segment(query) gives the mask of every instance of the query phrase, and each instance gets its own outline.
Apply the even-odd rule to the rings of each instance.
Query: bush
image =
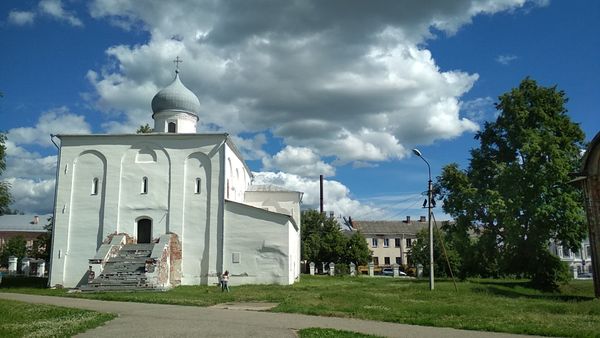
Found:
[[[47,288],[48,278],[44,277],[34,277],[12,276],[7,276],[3,275],[2,280],[0,283],[0,288]]]
[[[566,263],[563,262],[556,256],[547,252],[544,254],[540,254],[531,277],[531,283],[534,288],[546,291],[557,291],[560,285],[569,281],[570,279],[569,269]]]

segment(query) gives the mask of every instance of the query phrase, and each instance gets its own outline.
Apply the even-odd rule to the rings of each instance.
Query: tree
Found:
[[[49,262],[51,249],[52,228],[53,224],[53,217],[48,218],[48,223],[43,228],[48,231],[39,235],[33,242],[32,248],[29,252],[29,256],[38,259],[43,259],[47,262]]]
[[[371,251],[365,238],[360,232],[353,232],[346,242],[344,254],[342,259],[344,263],[348,263],[352,262],[358,265],[366,265],[371,259]]]
[[[548,252],[549,240],[556,240],[565,247],[576,249],[585,235],[585,223],[583,211],[579,204],[580,198],[579,192],[568,183],[570,173],[578,171],[580,151],[583,147],[584,134],[577,124],[571,121],[564,106],[567,101],[565,93],[553,87],[541,87],[532,79],[526,78],[515,88],[499,97],[499,102],[495,105],[500,114],[494,122],[486,122],[482,131],[478,132],[475,137],[480,143],[479,147],[472,150],[469,168],[461,171],[455,163],[445,166],[436,184],[438,195],[444,202],[443,210],[457,220],[448,230],[456,235],[453,239],[461,238],[462,242],[458,247],[461,257],[470,257],[481,262],[470,273],[494,276],[499,275],[513,275],[531,278],[534,286],[543,289],[555,289],[563,278],[564,268],[558,259]],[[470,233],[477,235],[474,241],[469,240]]]
[[[302,247],[302,258],[306,260],[317,262],[339,262],[343,255],[345,239],[336,220],[332,218],[329,218],[315,210],[308,210],[302,214],[302,229],[301,233]]]
[[[0,260],[3,266],[8,264],[8,258],[11,256],[16,256],[19,260],[27,256],[26,241],[24,237],[19,235],[11,238],[7,241],[2,249],[0,256]]]
[[[10,184],[4,181],[0,181],[0,215],[3,215],[9,212],[9,206],[12,202],[12,198],[10,194]],[[5,144],[6,140],[6,136],[4,133],[0,133],[0,177],[6,168],[6,163],[5,158],[6,152],[6,148]]]
[[[450,277],[451,275],[448,263],[449,262],[452,269],[452,273],[456,275],[460,273],[460,265],[461,259],[457,251],[453,247],[449,240],[449,235],[441,231],[434,230],[434,233],[436,240],[434,240],[434,273],[436,277]],[[429,263],[430,259],[429,244],[429,233],[428,229],[423,229],[418,232],[415,244],[413,245],[409,254],[409,258],[414,265],[421,264],[423,267],[423,271],[426,276],[429,276]],[[448,256],[448,262],[443,254],[441,243],[441,236],[444,236],[445,251]]]
[[[140,126],[136,131],[137,134],[150,133],[154,130],[150,127],[148,123],[144,124],[146,125],[140,125]]]
[[[331,262],[348,264],[353,261],[356,264],[366,264],[370,259],[371,254],[366,241],[363,235],[359,233],[354,233],[348,238],[341,232],[339,223],[334,219],[327,217],[315,210],[308,210],[302,214],[302,229],[301,233],[302,249],[302,259],[314,262],[322,262],[326,263]]]

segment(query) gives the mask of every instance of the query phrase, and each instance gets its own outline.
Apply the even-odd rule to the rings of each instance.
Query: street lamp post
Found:
[[[431,170],[430,165],[427,160],[423,157],[421,152],[416,148],[412,150],[414,154],[419,157],[427,164],[428,170],[428,197],[427,201],[428,215],[429,239],[430,257],[430,269],[429,280],[430,290],[434,290],[434,261],[433,238],[432,213],[432,189]]]

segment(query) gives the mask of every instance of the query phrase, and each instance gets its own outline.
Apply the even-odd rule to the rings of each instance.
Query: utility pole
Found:
[[[416,148],[412,150],[414,154],[419,157],[427,164],[428,170],[428,197],[427,201],[428,207],[428,216],[429,238],[430,260],[430,269],[429,280],[430,290],[434,290],[434,247],[433,236],[432,213],[432,189],[431,170],[430,165],[427,160],[423,157],[421,152]]]

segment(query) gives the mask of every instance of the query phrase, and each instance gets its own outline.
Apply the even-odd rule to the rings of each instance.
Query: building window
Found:
[[[196,178],[195,181],[195,194],[200,194],[201,190],[201,180],[200,178]]]
[[[97,195],[98,193],[98,185],[99,181],[98,178],[94,178],[92,183],[92,187],[91,194],[93,195]]]
[[[401,239],[399,238],[395,238],[395,247],[401,247]]]
[[[390,257],[384,257],[384,264],[386,265],[390,265]]]
[[[396,264],[400,265],[402,264],[401,261],[401,257],[395,257],[395,260]]]
[[[148,192],[148,179],[147,177],[143,177],[142,179],[142,183],[141,192],[143,194],[147,194]]]
[[[372,247],[375,248],[378,246],[378,239],[376,238],[372,238]]]
[[[378,257],[373,257],[373,262],[376,267],[377,265],[378,267],[379,263]]]
[[[383,247],[385,248],[389,247],[389,240],[388,238],[384,238],[383,241]]]
[[[408,238],[406,240],[406,245],[408,248],[412,247],[412,239]]]
[[[176,123],[174,122],[169,122],[168,125],[168,133],[176,133]]]
[[[589,258],[591,257],[591,246],[587,245],[589,246],[586,246],[586,257]]]

